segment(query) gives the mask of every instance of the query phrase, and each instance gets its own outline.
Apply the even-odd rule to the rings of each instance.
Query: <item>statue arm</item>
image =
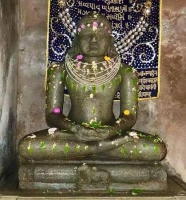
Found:
[[[46,96],[46,121],[48,126],[50,127],[54,127],[58,128],[62,130],[66,130],[74,132],[75,127],[73,125],[63,114],[64,91],[66,73],[65,70],[64,63],[60,63],[62,64],[54,64],[49,67],[47,71],[47,77]],[[54,108],[57,111],[59,112],[54,112]]]
[[[120,91],[120,114],[119,119],[117,122],[121,121],[121,122],[117,124],[121,126],[121,131],[125,131],[131,129],[134,125],[136,121],[137,115],[138,95],[138,75],[137,71],[133,68],[129,66],[126,65],[122,67],[121,72],[122,80],[121,78]]]

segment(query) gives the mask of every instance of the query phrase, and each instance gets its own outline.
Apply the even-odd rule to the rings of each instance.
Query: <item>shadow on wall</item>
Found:
[[[17,77],[18,55],[18,38],[19,40],[18,31],[18,0],[10,0],[8,1],[0,0],[0,52],[0,112],[0,174],[1,182],[3,182],[3,179],[15,169],[16,157],[16,128],[17,96]]]

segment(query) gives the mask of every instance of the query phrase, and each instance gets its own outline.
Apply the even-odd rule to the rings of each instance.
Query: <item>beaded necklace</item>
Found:
[[[109,82],[115,77],[118,72],[121,65],[121,61],[119,57],[116,57],[116,59],[111,59],[110,61],[106,61],[100,62],[97,63],[93,61],[92,64],[80,62],[78,60],[72,59],[67,53],[65,60],[65,65],[68,75],[75,81],[82,84],[87,85],[94,86],[92,85],[97,86],[105,84]]]

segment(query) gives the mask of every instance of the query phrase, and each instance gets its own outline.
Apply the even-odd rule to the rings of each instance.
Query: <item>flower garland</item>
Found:
[[[77,58],[80,58],[81,55],[79,55],[75,58],[77,59],[72,59],[67,53],[65,61],[65,65],[68,75],[75,81],[82,84],[85,84],[94,86],[101,85],[105,84],[109,82],[115,77],[118,72],[121,65],[121,61],[119,57],[111,59],[108,57],[104,60],[106,61],[98,62],[93,61],[90,65],[90,63],[85,63],[78,60]]]

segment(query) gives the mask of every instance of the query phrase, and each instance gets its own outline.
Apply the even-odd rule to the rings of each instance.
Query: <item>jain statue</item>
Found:
[[[30,134],[21,139],[19,143],[20,168],[19,172],[20,188],[27,189],[74,189],[79,188],[83,190],[106,190],[112,186],[115,190],[124,190],[133,186],[126,187],[127,182],[129,186],[134,178],[132,175],[123,180],[121,176],[125,177],[127,173],[133,168],[137,184],[148,189],[162,189],[166,187],[166,175],[162,168],[157,163],[165,157],[166,153],[166,146],[158,136],[146,134],[132,129],[136,121],[138,109],[138,75],[135,69],[122,63],[114,46],[114,38],[111,36],[112,28],[110,23],[103,15],[92,13],[83,17],[77,25],[77,32],[71,48],[68,52],[64,62],[60,63],[53,63],[48,67],[46,93],[46,121],[50,129],[44,130]],[[65,85],[67,87],[71,103],[71,108],[68,116],[64,116],[63,112],[64,92]],[[118,89],[120,89],[120,116],[116,119],[113,113],[113,99]],[[46,177],[39,181],[33,178],[29,179],[28,174],[33,173],[34,177],[38,176],[37,166],[40,171],[45,171]],[[150,178],[144,187],[144,179],[136,173],[140,171]],[[64,169],[67,174],[66,179],[57,180]],[[48,181],[50,174],[46,169],[55,171],[52,181]],[[160,179],[154,180],[155,175],[148,175],[151,173],[160,174],[164,179]],[[117,178],[113,178],[113,170],[120,174]],[[113,185],[115,181],[121,183],[120,187]],[[57,166],[62,170],[57,173]],[[154,187],[156,181],[160,184]],[[151,171],[148,173],[144,172],[147,169]]]

